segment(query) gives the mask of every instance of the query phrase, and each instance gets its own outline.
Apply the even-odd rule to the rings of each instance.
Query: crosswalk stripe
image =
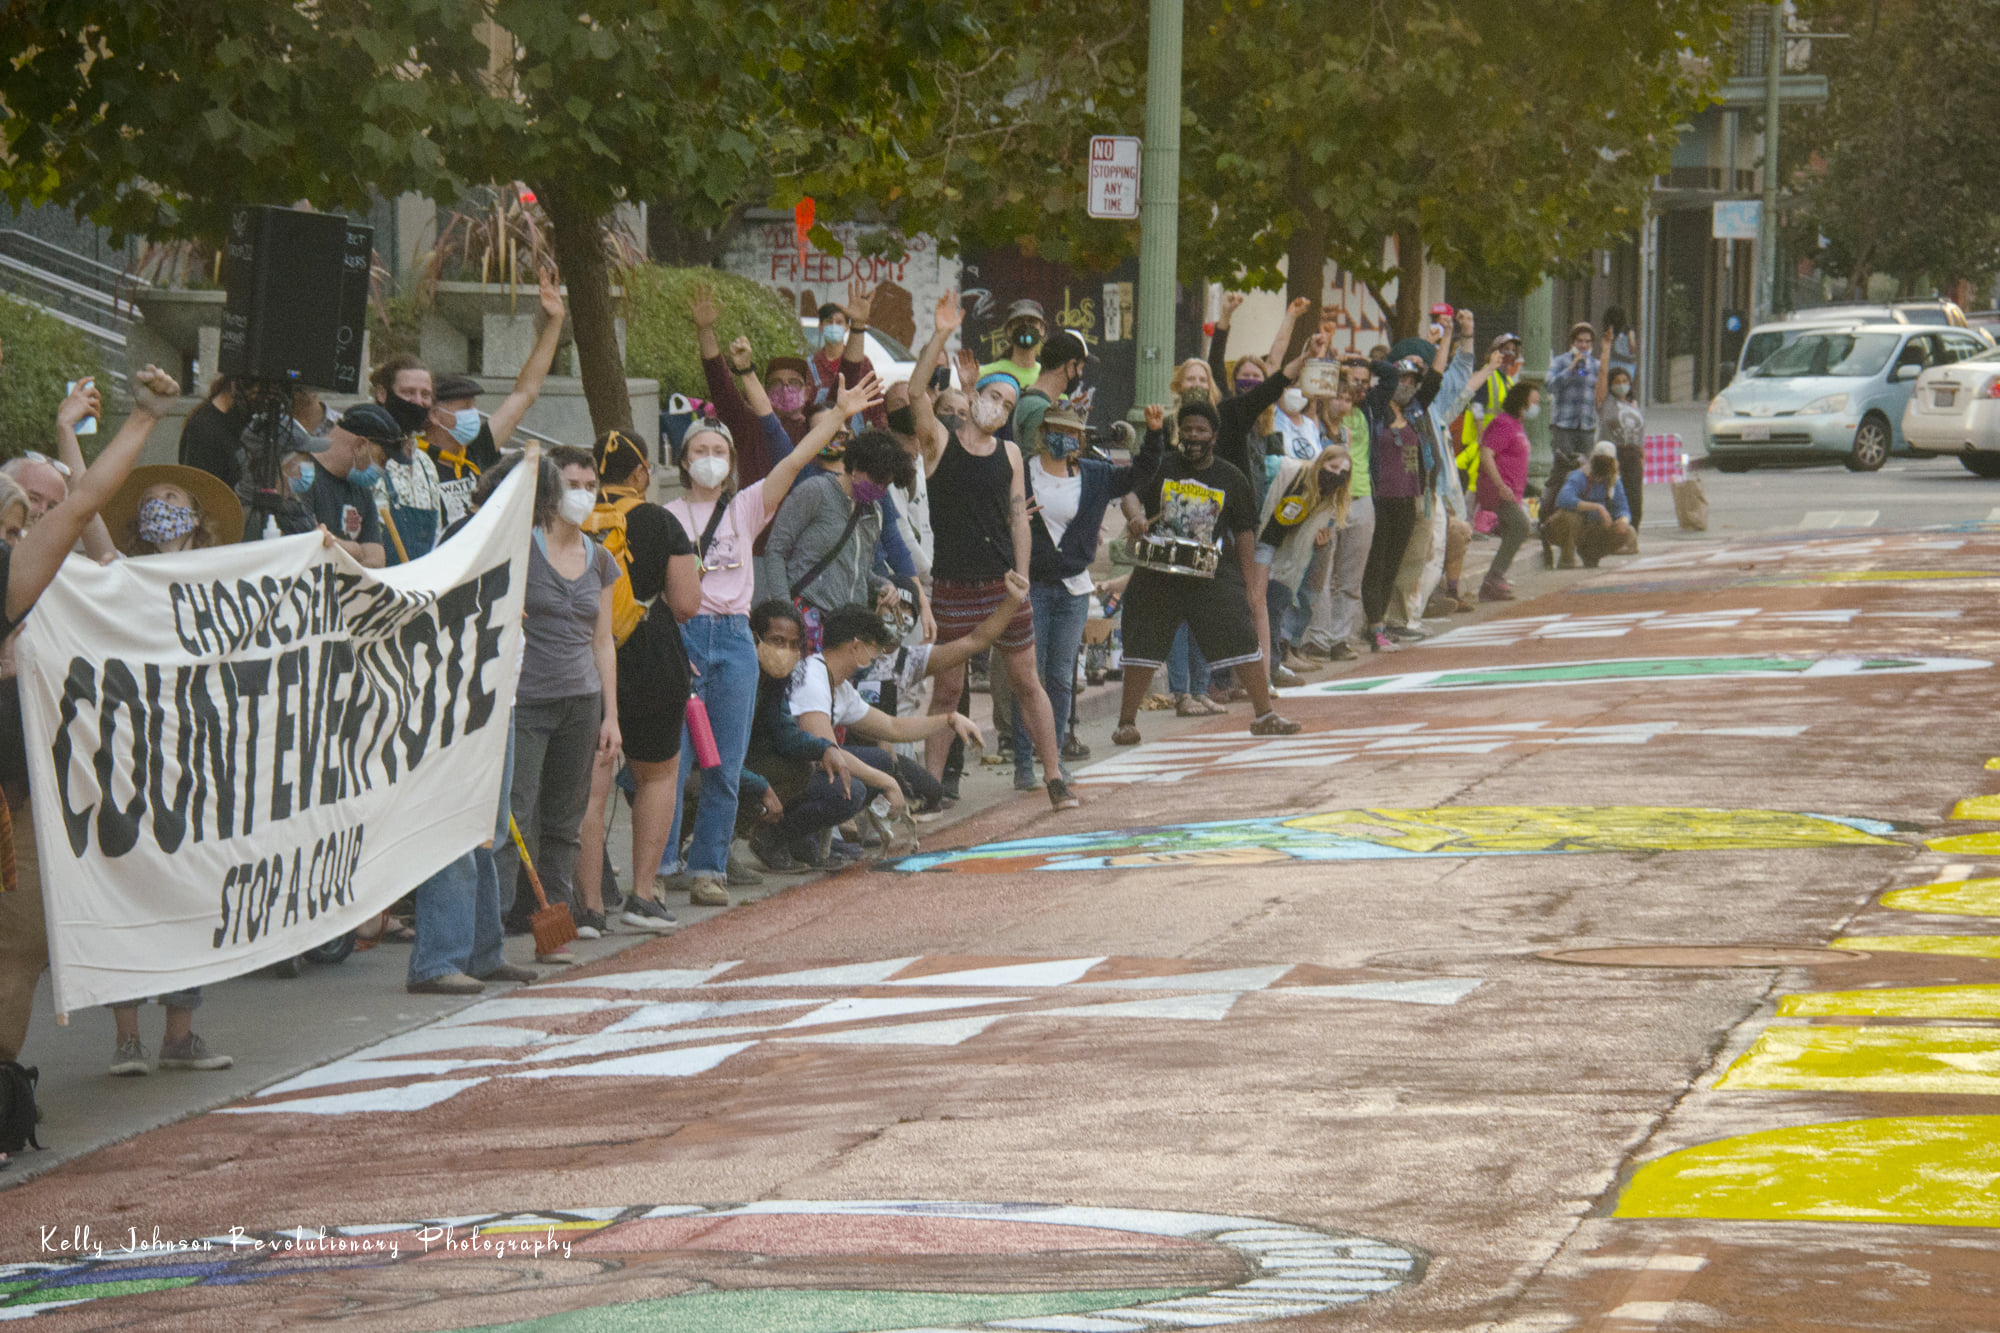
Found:
[[[1879,517],[1880,511],[1817,510],[1806,512],[1797,526],[1801,529],[1824,529],[1872,526]]]

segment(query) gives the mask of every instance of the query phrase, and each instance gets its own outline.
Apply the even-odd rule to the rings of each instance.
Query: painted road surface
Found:
[[[899,1329],[1166,1330],[1984,1330],[2000,1317],[2000,815],[1999,654],[2000,528],[1974,525],[1730,543],[1650,541],[1647,555],[1290,693],[1301,736],[1253,741],[1241,711],[1190,731],[1141,714],[1147,744],[1078,766],[1083,809],[1056,816],[1032,795],[933,831],[921,855],[800,885],[658,941],[394,1033],[232,1104],[84,1157],[0,1195],[0,1312],[38,1328],[658,1329],[819,1333]]]

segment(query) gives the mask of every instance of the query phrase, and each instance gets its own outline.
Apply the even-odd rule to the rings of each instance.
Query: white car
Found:
[[[865,332],[867,356],[871,367],[883,387],[910,380],[915,368],[915,353],[895,339],[872,327]],[[818,343],[819,323],[815,317],[801,316],[800,321],[809,348]]]
[[[1930,366],[1916,380],[1902,419],[1902,433],[1911,454],[1921,457],[1956,456],[1965,468],[1981,477],[2000,478],[2000,350],[1984,350],[1946,364]]]

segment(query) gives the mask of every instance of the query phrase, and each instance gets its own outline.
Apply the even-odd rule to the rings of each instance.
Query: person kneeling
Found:
[[[1625,490],[1620,479],[1616,445],[1604,440],[1594,447],[1586,468],[1573,471],[1564,482],[1547,523],[1547,540],[1561,550],[1560,568],[1577,568],[1579,552],[1583,566],[1595,568],[1605,554],[1637,554],[1638,547]]]

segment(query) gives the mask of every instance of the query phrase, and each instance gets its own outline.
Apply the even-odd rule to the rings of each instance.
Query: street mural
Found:
[[[1603,682],[1655,682],[1724,679],[1751,680],[1788,680],[1915,673],[1958,672],[1990,668],[1992,662],[1965,658],[1894,655],[1767,655],[1630,658],[1418,672],[1376,677],[1347,677],[1306,686],[1293,692],[1306,695],[1377,694],[1511,688],[1564,687]]]
[[[1863,620],[1958,620],[1963,613],[1959,609],[1870,611],[1851,608],[1769,612],[1756,606],[1696,612],[1645,611],[1592,616],[1565,614],[1506,617],[1462,626],[1434,637],[1434,645],[1502,647],[1529,641],[1623,638],[1636,631],[1685,630],[1718,630],[1852,627]]]
[[[1957,569],[1949,570],[1853,570],[1779,574],[1699,574],[1689,577],[1576,584],[1570,591],[1585,594],[1615,594],[1684,593],[1749,588],[1779,588],[1825,586],[1853,586],[1933,583],[1986,591],[1986,585],[2000,581],[2000,574],[1990,569]]]
[[[916,855],[886,865],[905,872],[944,870],[971,873],[1250,865],[1418,857],[1810,848],[1901,844],[1886,836],[1894,829],[1881,821],[1769,810],[1623,806],[1552,806],[1544,807],[1468,807],[1336,810],[1306,816],[1177,824],[1006,841]]]
[[[101,1302],[129,1328],[239,1319],[260,1297],[285,1323],[394,1318],[397,1326],[570,1333],[643,1328],[652,1333],[911,1333],[939,1329],[1176,1329],[1308,1316],[1363,1302],[1413,1285],[1423,1278],[1428,1257],[1400,1244],[1254,1217],[1008,1202],[771,1200],[748,1204],[591,1207],[227,1234],[120,1251],[127,1237],[74,1234],[82,1255],[0,1267],[0,1320]]]
[[[1354,727],[1245,742],[1243,735],[1190,734],[1117,751],[1107,758],[1077,770],[1080,783],[1176,783],[1192,777],[1227,776],[1238,772],[1317,769],[1354,759],[1486,754],[1506,748],[1539,749],[1555,746],[1643,746],[1657,739],[1730,737],[1793,740],[1808,731],[1806,726],[1702,727],[1671,720],[1575,726],[1545,720],[1438,727],[1418,723]]]
[[[263,1089],[215,1114],[344,1116],[423,1111],[497,1080],[587,1078],[686,1079],[747,1052],[794,1053],[813,1047],[955,1048],[1014,1018],[1060,1022],[1222,1022],[1246,995],[1259,992],[1294,1005],[1342,1002],[1454,1005],[1481,985],[1478,977],[1371,978],[1330,985],[1316,969],[1286,963],[1194,969],[1180,960],[1091,957],[1001,961],[916,956],[771,972],[736,961],[695,968],[624,971],[540,984],[480,1002]]]

